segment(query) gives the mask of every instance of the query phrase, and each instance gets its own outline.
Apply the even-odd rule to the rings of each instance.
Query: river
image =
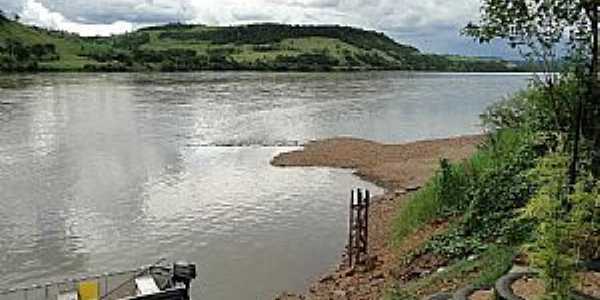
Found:
[[[490,104],[527,86],[529,74],[471,74],[383,72],[335,73],[281,73],[207,72],[171,74],[66,74],[0,75],[0,270],[0,289],[84,274],[132,268],[151,263],[162,257],[172,260],[187,260],[197,263],[199,277],[194,283],[193,295],[197,299],[267,299],[284,290],[301,292],[315,278],[335,265],[345,244],[347,205],[350,189],[360,186],[381,194],[380,189],[351,175],[351,171],[322,168],[276,168],[269,165],[270,159],[279,152],[293,150],[309,140],[335,136],[351,136],[392,143],[476,133],[480,132],[478,115]]]

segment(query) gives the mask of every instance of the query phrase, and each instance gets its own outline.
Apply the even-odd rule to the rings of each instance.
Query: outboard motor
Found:
[[[172,279],[176,286],[179,282],[185,286],[187,299],[190,299],[191,280],[195,279],[197,275],[196,268],[195,264],[184,262],[178,262],[173,265],[173,275]]]

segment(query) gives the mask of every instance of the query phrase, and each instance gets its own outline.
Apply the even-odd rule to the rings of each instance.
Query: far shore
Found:
[[[389,247],[392,236],[391,224],[394,217],[413,191],[418,190],[434,173],[439,165],[439,160],[443,158],[455,161],[467,159],[476,151],[477,147],[484,139],[484,135],[473,135],[433,140],[429,140],[400,144],[383,144],[355,138],[335,138],[316,141],[307,144],[300,150],[279,154],[271,161],[272,165],[282,167],[329,167],[355,170],[355,174],[365,180],[385,188],[385,194],[375,200],[370,212],[369,235],[369,255],[375,259],[374,268],[361,272],[350,272],[345,269],[342,262],[330,273],[318,279],[309,287],[307,295],[298,295],[283,293],[276,299],[380,299],[392,282],[394,272],[398,272],[395,268],[403,255],[415,249],[430,237],[446,229],[447,222],[436,223],[421,229],[399,246]]]

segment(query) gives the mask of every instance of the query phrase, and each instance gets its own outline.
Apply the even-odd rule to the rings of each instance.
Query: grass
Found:
[[[436,293],[444,290],[448,291],[452,291],[470,284],[473,284],[478,287],[485,287],[492,286],[496,280],[506,273],[511,268],[513,257],[517,252],[517,248],[495,245],[490,247],[477,258],[472,260],[465,259],[458,261],[450,266],[444,272],[438,272],[418,280],[414,280],[398,289],[389,292],[385,298],[389,300],[412,300],[420,299],[424,296]]]
[[[151,42],[141,47],[144,49],[160,50],[173,49],[189,49],[197,51],[200,54],[206,54],[212,49],[223,49],[228,48],[235,49],[235,53],[231,55],[237,62],[251,63],[255,63],[259,60],[266,62],[273,61],[279,56],[296,56],[305,53],[321,53],[325,51],[331,56],[345,63],[346,53],[355,54],[366,52],[354,46],[333,38],[313,37],[290,39],[286,39],[278,43],[273,44],[274,50],[264,51],[258,51],[255,49],[256,45],[251,45],[247,44],[241,45],[235,45],[231,44],[223,45],[214,45],[209,42],[203,41],[198,41],[188,42],[173,40],[158,40],[158,32],[150,32]],[[381,51],[376,50],[381,56],[392,62],[395,60]]]
[[[477,210],[473,208],[478,199],[485,201],[500,201],[500,199],[483,193],[484,198],[477,192],[480,186],[503,191],[507,186],[498,186],[482,185],[482,179],[487,179],[498,170],[503,170],[521,159],[520,153],[523,146],[530,145],[530,134],[526,131],[502,130],[488,136],[478,151],[467,160],[453,164],[443,160],[440,169],[434,177],[401,208],[393,222],[394,244],[399,245],[409,236],[422,227],[439,218],[447,219],[452,216],[465,216],[454,221],[451,226],[463,228],[468,215]],[[447,246],[449,250],[462,249],[467,238],[461,228],[455,236],[452,230],[435,237],[431,241],[441,238],[442,244],[433,244],[434,249],[429,245],[418,249],[416,253],[432,253],[448,258],[452,263],[446,271],[432,274],[424,278],[414,280],[392,291],[387,299],[419,299],[427,295],[442,291],[452,291],[470,284],[478,286],[490,286],[511,267],[513,258],[520,246],[519,243],[505,243],[501,245],[499,240],[481,240],[479,251],[473,252],[450,252],[458,255],[437,254],[437,250]],[[479,253],[479,258],[472,260],[466,259],[469,253]],[[486,229],[477,227],[473,233],[477,230]],[[484,215],[489,212],[481,211]],[[513,201],[508,198],[504,201]]]
[[[96,64],[93,60],[80,56],[82,47],[89,47],[86,42],[76,37],[71,36],[63,37],[53,35],[43,31],[38,31],[30,27],[13,22],[3,23],[0,27],[0,45],[5,40],[17,38],[22,43],[26,45],[43,44],[54,44],[61,60],[41,63],[39,65],[49,69],[62,70],[79,70],[88,64]]]
[[[387,69],[457,71],[466,70],[461,61],[466,61],[470,70],[491,71],[506,70],[505,65],[494,69],[486,64],[475,65],[467,59],[457,61],[437,55],[420,54],[414,47],[397,43],[385,35],[359,29],[341,26],[307,26],[299,27],[288,25],[270,24],[229,27],[212,27],[200,25],[190,25],[174,24],[145,28],[135,32],[103,38],[83,38],[73,34],[40,30],[9,20],[4,20],[0,25],[0,47],[8,39],[16,39],[24,44],[31,46],[37,44],[55,44],[60,60],[53,62],[42,62],[42,60],[20,61],[20,65],[9,62],[5,64],[7,69],[17,69],[21,66],[32,67],[34,62],[38,62],[42,68],[71,71],[83,71],[86,65],[93,65],[88,70],[106,71],[107,68],[93,68],[102,65],[113,70],[170,70],[174,68],[179,70],[226,69],[232,68],[266,70],[311,70],[315,71],[332,70],[376,70]],[[212,63],[201,64],[202,58],[191,63],[180,64],[177,60],[178,54],[170,53],[171,57],[144,61],[131,56],[133,49],[140,49],[160,51],[170,49],[195,50],[198,55],[216,54],[212,50],[227,47],[234,48],[233,52],[217,53]],[[95,60],[80,57],[81,55],[94,53]],[[116,55],[103,49],[96,46],[102,46],[120,53]],[[193,35],[200,32],[209,33],[204,35]],[[184,37],[176,33],[186,33]],[[91,51],[99,49],[99,53]],[[277,58],[285,55],[285,59]]]
[[[439,188],[436,180],[433,180],[428,183],[417,193],[413,196],[407,204],[403,207],[395,218],[393,225],[395,242],[400,243],[406,237],[425,224],[439,216],[439,212],[442,205],[440,197],[438,197],[438,192]]]
[[[462,215],[467,211],[470,203],[469,190],[481,175],[493,168],[499,167],[513,155],[529,136],[527,132],[518,132],[514,130],[503,130],[487,137],[486,141],[472,157],[465,161],[456,164],[442,163],[442,168],[420,191],[416,193],[398,213],[393,223],[394,235],[394,242],[399,243],[406,237],[422,226],[438,218],[448,216],[449,214]]]
[[[268,64],[277,60],[278,56],[298,56],[302,54],[325,53],[341,62],[342,66],[347,64],[346,55],[353,55],[377,52],[382,57],[391,64],[397,64],[397,59],[391,57],[382,51],[376,50],[364,50],[335,38],[311,37],[288,39],[272,44],[273,49],[261,50],[256,47],[261,45],[241,44],[231,44],[217,45],[205,40],[193,40],[159,39],[159,35],[166,30],[150,30],[143,32],[149,35],[149,43],[141,45],[141,49],[158,51],[172,49],[185,49],[194,50],[200,55],[207,55],[211,50],[226,49],[233,49],[232,53],[228,55],[237,62],[253,65],[260,61]],[[62,36],[58,33],[51,33],[43,30],[39,30],[14,22],[0,23],[0,46],[8,39],[17,39],[25,45],[46,44],[54,44],[60,59],[56,61],[40,62],[40,66],[47,69],[70,71],[82,70],[85,65],[101,65],[96,61],[81,55],[94,52],[108,53],[113,49],[108,39],[100,42],[69,35]],[[220,30],[216,27],[196,27],[189,29],[180,29],[186,31],[197,31]]]
[[[416,230],[437,218],[454,214],[459,208],[468,206],[468,199],[467,190],[469,183],[469,178],[464,164],[451,164],[446,161],[441,161],[441,169],[420,191],[416,193],[400,211],[393,222],[395,243],[400,243],[403,239],[411,234]]]

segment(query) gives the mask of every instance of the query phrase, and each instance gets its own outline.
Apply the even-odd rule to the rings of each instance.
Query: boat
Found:
[[[115,272],[64,280],[38,285],[9,289],[0,291],[0,300],[190,300],[191,282],[197,277],[195,264],[184,262],[178,262],[168,265],[162,262],[132,270]]]

